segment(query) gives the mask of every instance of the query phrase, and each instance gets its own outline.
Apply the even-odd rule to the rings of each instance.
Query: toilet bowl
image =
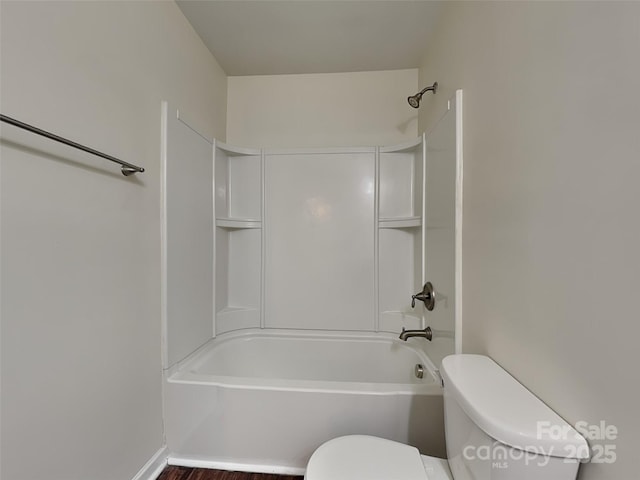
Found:
[[[452,355],[444,359],[440,371],[443,377],[447,460],[423,455],[414,447],[386,439],[364,435],[351,435],[332,439],[320,446],[312,455],[307,466],[304,480],[575,480],[581,462],[589,458],[589,449],[585,439],[573,428],[491,359],[480,355]],[[559,431],[565,432],[561,437],[552,433]]]

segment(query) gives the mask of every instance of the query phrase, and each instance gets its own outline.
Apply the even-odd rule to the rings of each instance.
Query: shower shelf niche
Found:
[[[403,327],[410,328],[422,328],[423,319],[421,309],[410,309],[410,294],[418,291],[423,282],[422,275],[423,223],[422,219],[423,207],[424,138],[420,136],[418,139],[398,145],[379,148],[378,205],[378,330],[397,332]]]
[[[379,147],[379,226],[383,228],[398,228],[420,226],[422,214],[423,188],[423,140],[420,136],[417,140],[394,146],[384,147]]]
[[[215,142],[215,204],[216,224],[221,227],[242,228],[258,228],[261,222],[262,214],[262,154],[260,150],[235,147],[232,147],[221,142]]]
[[[215,142],[214,154],[215,226],[215,334],[238,329],[260,327],[261,322],[262,228],[262,179],[263,159],[261,150],[231,146],[220,142]]]

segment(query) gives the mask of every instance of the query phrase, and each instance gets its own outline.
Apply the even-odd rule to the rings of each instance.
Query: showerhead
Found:
[[[419,93],[408,97],[408,102],[410,106],[414,108],[418,108],[422,97],[422,94]]]
[[[416,94],[407,98],[409,105],[414,108],[419,108],[420,102],[423,96],[427,91],[431,91],[435,94],[439,85],[436,81],[433,85],[425,88]]]

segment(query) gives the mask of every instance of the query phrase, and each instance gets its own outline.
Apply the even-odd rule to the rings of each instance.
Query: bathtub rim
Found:
[[[332,331],[324,330],[270,329],[252,328],[226,332],[212,338],[189,355],[164,371],[165,381],[172,383],[239,389],[286,391],[380,395],[414,395],[419,394],[442,395],[442,388],[437,369],[425,351],[416,342],[399,340],[396,334],[388,332]],[[212,349],[219,345],[241,338],[251,338],[253,337],[330,339],[352,341],[370,341],[395,343],[410,350],[417,355],[429,376],[430,382],[422,384],[384,383],[305,380],[297,379],[268,379],[252,377],[227,376],[192,373],[189,369],[190,365],[196,363]]]

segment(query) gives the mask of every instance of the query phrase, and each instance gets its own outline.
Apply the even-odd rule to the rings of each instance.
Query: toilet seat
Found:
[[[310,458],[306,471],[305,480],[432,480],[450,479],[449,475],[444,476],[440,474],[428,475],[424,465],[429,464],[422,459],[439,460],[421,456],[418,450],[414,447],[400,443],[376,437],[363,435],[351,435],[333,439],[320,446]],[[431,467],[428,471],[435,472]]]

